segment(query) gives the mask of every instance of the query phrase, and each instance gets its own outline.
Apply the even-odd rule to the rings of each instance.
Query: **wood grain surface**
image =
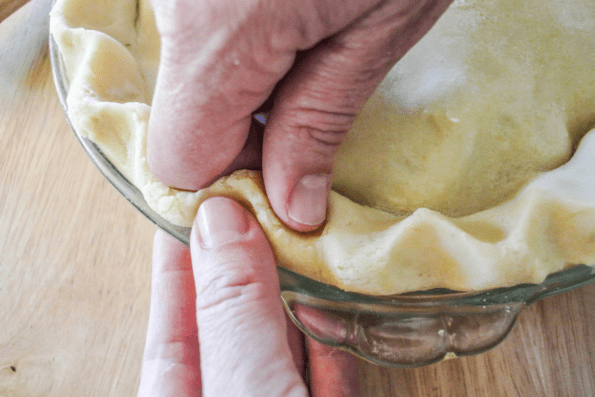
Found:
[[[66,122],[52,84],[47,45],[49,0],[33,0],[0,24],[0,397],[77,396],[134,396],[137,390],[149,307],[151,249],[155,227],[122,198],[102,177],[85,155]],[[456,359],[417,369],[386,369],[361,361],[360,376],[364,396],[595,396],[595,288],[594,284],[546,299],[526,308],[509,337],[497,347],[481,355]]]
[[[30,0],[0,0],[0,22],[1,22],[21,7]]]

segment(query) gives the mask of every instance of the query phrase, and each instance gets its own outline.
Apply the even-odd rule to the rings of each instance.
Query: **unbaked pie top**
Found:
[[[200,203],[208,197],[221,194],[236,198],[256,215],[270,241],[279,263],[290,270],[349,291],[382,295],[440,287],[456,290],[476,290],[541,281],[549,274],[575,264],[595,264],[595,131],[587,133],[595,124],[595,4],[590,0],[502,1],[456,0],[433,29],[395,66],[365,106],[338,152],[332,191],[330,195],[327,222],[317,233],[298,233],[286,227],[274,214],[265,195],[260,172],[239,171],[198,192],[179,191],[165,186],[152,175],[146,162],[146,136],[159,60],[159,38],[149,0],[96,3],[90,0],[58,0],[51,14],[51,31],[62,55],[70,85],[67,101],[69,117],[77,133],[94,141],[118,169],[142,192],[149,206],[175,225],[190,227]]]

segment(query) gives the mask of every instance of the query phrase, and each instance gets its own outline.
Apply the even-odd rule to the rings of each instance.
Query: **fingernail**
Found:
[[[208,248],[212,248],[232,242],[240,239],[248,232],[249,226],[248,220],[244,208],[232,200],[224,197],[213,197],[202,203],[198,211],[197,222],[201,240],[203,247]]]
[[[290,196],[288,206],[288,214],[291,219],[302,224],[311,226],[318,225],[324,221],[326,217],[327,196],[330,179],[330,175],[326,174],[310,174],[302,177],[295,186]]]

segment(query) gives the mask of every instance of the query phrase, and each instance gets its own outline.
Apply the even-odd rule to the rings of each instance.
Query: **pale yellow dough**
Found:
[[[586,134],[595,124],[595,3],[591,0],[503,0],[497,1],[457,0],[425,38],[397,64],[367,104],[339,152],[326,226],[317,234],[299,234],[285,227],[271,210],[258,172],[240,171],[197,193],[177,191],[162,184],[150,173],[146,160],[146,134],[159,59],[159,38],[149,0],[98,2],[90,0],[58,0],[51,14],[51,32],[65,60],[70,86],[67,102],[70,119],[78,133],[95,141],[127,178],[142,191],[148,204],[165,218],[178,225],[190,227],[200,202],[211,195],[222,194],[238,199],[257,216],[282,266],[317,280],[366,294],[392,294],[438,287],[460,290],[475,290],[541,281],[549,274],[575,264],[595,265],[595,130]]]

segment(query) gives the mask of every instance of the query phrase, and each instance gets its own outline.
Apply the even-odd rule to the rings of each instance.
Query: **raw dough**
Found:
[[[319,233],[299,234],[285,227],[272,212],[264,193],[260,173],[240,171],[197,193],[177,191],[162,184],[150,173],[146,161],[146,133],[159,58],[159,37],[148,0],[98,3],[90,0],[58,0],[51,14],[51,30],[64,59],[70,84],[68,99],[69,117],[78,133],[95,141],[118,168],[142,191],[148,204],[174,224],[190,227],[200,202],[211,195],[224,194],[238,199],[258,217],[282,266],[317,280],[366,294],[391,294],[439,287],[461,290],[475,290],[541,281],[549,274],[574,264],[595,265],[595,154],[595,131],[585,135],[595,124],[595,8],[593,0],[501,1],[457,0],[425,37],[397,64],[364,108],[338,155],[327,223]]]

